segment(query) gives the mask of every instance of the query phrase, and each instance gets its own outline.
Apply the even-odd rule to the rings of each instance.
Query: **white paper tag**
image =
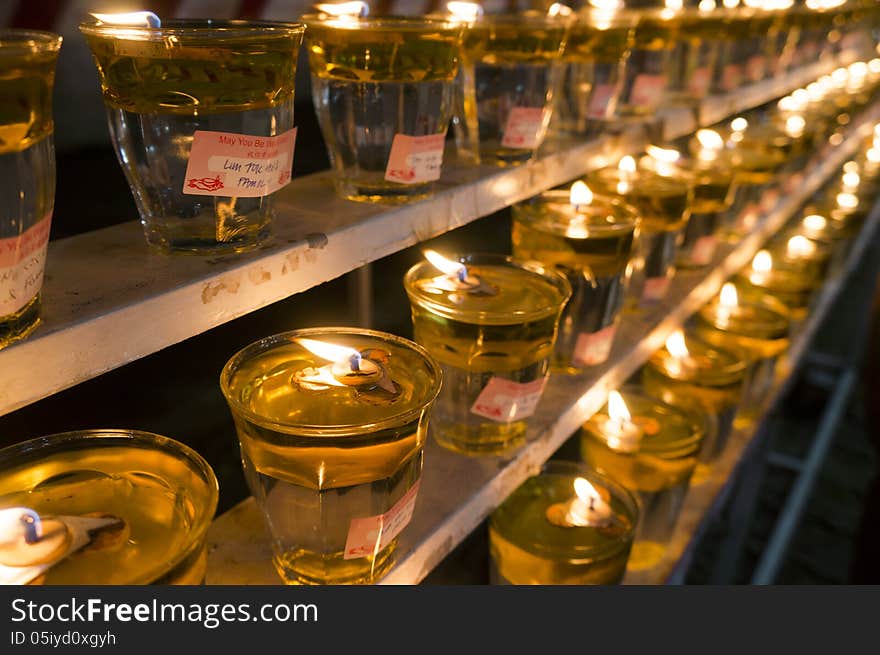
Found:
[[[642,300],[648,302],[657,302],[663,299],[666,295],[671,281],[669,277],[663,276],[659,276],[645,279],[642,295]]]
[[[41,289],[43,280],[47,249],[51,224],[51,212],[18,236],[0,239],[0,316],[8,316],[22,309]]]
[[[395,135],[390,152],[385,174],[385,180],[405,184],[416,184],[430,182],[438,180],[441,174],[445,140],[445,131],[441,134],[418,136],[410,136],[402,134]]]
[[[780,195],[778,189],[774,188],[771,188],[764,191],[761,200],[761,208],[764,212],[768,212],[775,208],[779,200]]]
[[[739,86],[742,74],[740,66],[736,64],[728,64],[723,68],[722,75],[721,86],[723,90],[728,91],[734,90]]]
[[[383,514],[364,518],[356,518],[351,520],[345,546],[344,559],[355,559],[379,553],[395,539],[411,520],[420,484],[420,479],[387,511]]]
[[[615,91],[615,85],[607,84],[600,84],[593,87],[587,114],[589,118],[598,119],[606,118],[608,114],[608,107],[611,99]]]
[[[631,101],[633,105],[651,107],[655,107],[659,105],[663,97],[666,85],[666,77],[662,75],[643,74],[638,74],[634,82],[631,93]]]
[[[201,195],[227,197],[263,197],[278,190],[290,183],[296,135],[296,127],[278,136],[270,137],[211,131],[197,130],[194,134],[182,192],[188,195]]]
[[[707,94],[711,81],[712,72],[710,67],[706,66],[695,69],[692,73],[688,86],[689,93],[696,97],[701,98]]]
[[[706,235],[698,238],[692,247],[690,260],[694,265],[703,266],[710,264],[714,257],[717,245],[717,238],[713,235]]]
[[[766,71],[766,61],[763,55],[754,55],[747,60],[746,65],[746,70],[748,78],[753,81],[757,81],[763,79]]]
[[[543,377],[528,383],[517,383],[494,375],[481,392],[471,408],[471,413],[502,423],[512,422],[524,419],[533,415],[542,395],[547,379]]]
[[[528,149],[535,149],[539,147],[543,139],[545,127],[544,122],[544,108],[516,107],[509,112],[500,146],[507,148]]]
[[[612,348],[617,325],[613,324],[593,333],[579,333],[576,343],[573,358],[574,365],[589,366],[601,364],[607,360]]]

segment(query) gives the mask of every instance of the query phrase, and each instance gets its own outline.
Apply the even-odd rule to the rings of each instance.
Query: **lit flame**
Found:
[[[157,28],[161,26],[161,22],[159,18],[155,13],[148,11],[139,11],[135,12],[110,14],[100,13],[92,13],[91,15],[101,23],[117,25]]]
[[[866,159],[873,163],[880,163],[880,149],[876,148],[870,148],[866,153]]]
[[[826,91],[824,87],[820,82],[814,82],[807,85],[806,90],[808,94],[810,100],[815,102],[821,100],[824,96]]]
[[[703,12],[709,12],[714,11],[717,7],[715,0],[701,0],[698,5],[698,11]]]
[[[824,230],[827,225],[827,221],[823,216],[814,214],[805,217],[802,222],[804,227],[809,230],[816,232]]]
[[[845,84],[849,77],[849,73],[846,68],[839,68],[834,70],[831,74],[831,79],[836,85],[841,85]]]
[[[435,251],[429,249],[422,252],[426,259],[436,268],[445,274],[450,276],[460,274],[463,269],[465,269],[465,265],[446,258]]]
[[[615,390],[610,390],[608,397],[608,412],[609,418],[613,421],[621,423],[631,422],[631,415],[621,394]]]
[[[483,15],[483,10],[482,6],[476,3],[459,1],[453,1],[446,4],[447,12],[455,18],[464,22],[473,22]]]
[[[842,177],[842,184],[846,187],[853,189],[858,187],[860,183],[861,179],[859,173],[855,171],[850,171],[844,173]]]
[[[701,129],[696,132],[696,137],[702,147],[708,149],[722,149],[724,145],[723,139],[719,133],[710,129]]]
[[[768,273],[772,268],[772,257],[769,251],[765,250],[760,250],[754,257],[752,261],[752,268],[755,272],[762,273]]]
[[[576,181],[571,186],[569,195],[570,203],[573,206],[588,205],[592,203],[594,197],[592,192],[586,184],[582,181]]]
[[[863,61],[859,61],[853,63],[849,65],[848,70],[850,76],[861,78],[867,76],[869,69],[868,64]]]
[[[681,359],[689,356],[689,351],[686,344],[684,334],[682,330],[676,330],[667,337],[665,344],[667,351],[675,358]]]
[[[672,163],[676,162],[680,159],[681,155],[677,150],[661,148],[653,145],[649,145],[645,148],[648,155],[659,161],[667,163]]]
[[[802,115],[797,114],[791,116],[786,120],[785,131],[790,136],[798,136],[802,135],[806,126],[806,122]]]
[[[683,0],[665,0],[665,9],[674,11],[678,11],[682,9],[684,5]]]
[[[850,172],[859,173],[859,166],[857,162],[850,160],[843,165],[843,171],[846,173],[852,173]]]
[[[575,493],[579,499],[585,502],[589,502],[591,500],[595,500],[601,497],[593,485],[587,480],[581,477],[576,477],[573,484]]]
[[[837,193],[836,200],[839,207],[845,209],[853,209],[859,206],[859,202],[858,197],[851,193]]]
[[[742,132],[748,128],[748,121],[743,117],[737,117],[731,121],[730,125],[731,129],[737,132]]]
[[[787,243],[787,256],[793,259],[808,257],[816,252],[816,245],[804,236],[800,235],[797,235],[790,238]]]
[[[589,3],[591,7],[603,11],[611,11],[624,8],[624,0],[590,0]]]
[[[367,3],[359,0],[351,0],[353,1],[338,3],[326,3],[316,4],[315,7],[319,12],[338,18],[347,18],[364,17],[368,15],[369,11],[369,7]]]
[[[876,58],[868,61],[868,68],[871,73],[875,74],[880,72],[880,58]]]
[[[730,309],[738,306],[738,296],[736,288],[733,283],[727,282],[722,287],[719,296],[719,303],[722,307]]]
[[[554,3],[548,8],[547,15],[551,17],[558,17],[556,16],[566,17],[571,16],[573,12],[571,8],[564,4],[558,3]]]
[[[331,362],[341,362],[353,358],[360,358],[360,354],[356,349],[349,347],[306,338],[300,338],[295,341],[311,352],[321,358]]]
[[[734,9],[738,7],[739,5],[739,0],[722,0],[722,3],[725,8],[730,9]]]
[[[630,155],[626,155],[619,160],[618,166],[618,170],[623,173],[628,174],[632,174],[636,172],[636,162],[634,158]]]

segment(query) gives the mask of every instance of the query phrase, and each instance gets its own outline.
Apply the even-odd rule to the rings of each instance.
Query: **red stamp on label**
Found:
[[[642,295],[642,301],[647,302],[657,302],[663,299],[667,294],[671,280],[666,276],[657,276],[659,277],[646,278],[644,284]]]
[[[182,190],[183,194],[231,197],[260,197],[268,195],[285,186],[290,181],[296,135],[296,127],[280,135],[271,137],[201,130],[195,132]]]
[[[666,77],[662,75],[643,74],[638,75],[633,84],[631,95],[632,104],[642,106],[655,107],[659,105],[662,100],[666,86]]]
[[[446,131],[440,134],[417,136],[410,136],[402,134],[395,135],[386,168],[385,180],[405,184],[417,184],[435,181],[440,179]]]
[[[20,310],[41,290],[43,279],[52,216],[51,212],[18,236],[0,239],[0,316],[10,315]]]
[[[393,539],[397,537],[410,521],[412,517],[420,482],[418,480],[390,509],[383,514],[369,517],[352,519],[350,524],[345,546],[344,559],[354,559],[375,554],[387,547]]]
[[[606,361],[611,351],[617,326],[613,324],[593,333],[580,333],[577,339],[573,359],[574,365],[587,366],[597,365]]]
[[[507,148],[528,149],[536,149],[542,142],[546,128],[545,121],[545,112],[543,108],[523,107],[515,107],[509,112],[500,146]]]
[[[694,265],[703,266],[710,264],[714,257],[717,246],[717,238],[713,235],[706,235],[698,238],[692,247],[690,260]]]
[[[502,423],[506,423],[524,419],[533,415],[543,392],[547,380],[546,376],[528,383],[519,383],[495,376],[491,378],[481,392],[471,408],[471,413]]]

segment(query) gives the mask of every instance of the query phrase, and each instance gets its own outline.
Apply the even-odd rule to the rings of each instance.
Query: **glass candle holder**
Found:
[[[748,24],[747,17],[742,11],[741,7],[730,8],[725,5],[715,10],[722,15],[722,27],[713,37],[719,40],[717,60],[710,87],[710,92],[714,94],[725,94],[734,92],[741,86],[744,80],[743,60],[740,55],[741,48],[740,44],[745,42],[748,32]]]
[[[637,17],[636,13],[593,9],[579,12],[571,28],[565,49],[564,64],[560,88],[556,96],[551,126],[555,131],[587,138],[597,136],[615,118],[619,96],[623,90],[626,64],[632,45]]]
[[[748,369],[748,362],[742,357],[708,343],[690,334],[680,332],[667,339],[667,346],[655,352],[642,370],[642,383],[647,393],[671,405],[700,413],[706,420],[706,428],[693,483],[702,483],[708,476],[712,464],[723,452],[728,442],[743,393],[743,388]]]
[[[625,572],[639,513],[637,500],[626,488],[580,464],[572,462],[551,461],[544,465],[542,472],[526,481],[491,515],[489,523],[492,584],[536,585],[560,585],[615,584],[621,581]]]
[[[498,454],[521,444],[525,440],[528,419],[535,411],[547,380],[561,312],[571,295],[571,288],[565,277],[554,271],[501,256],[473,255],[456,262],[444,259],[445,274],[426,260],[417,264],[405,274],[404,284],[411,303],[415,339],[440,363],[444,377],[444,385],[432,414],[432,432],[443,447],[465,454]]]
[[[604,363],[610,354],[628,284],[628,266],[637,229],[637,217],[634,210],[615,198],[593,194],[584,186],[589,197],[575,198],[577,184],[571,189],[554,189],[513,207],[513,252],[516,259],[537,261],[564,274],[571,285],[572,295],[561,317],[553,360],[553,368],[567,372],[576,372],[584,368]]]
[[[631,304],[638,306],[650,305],[664,299],[675,270],[679,232],[685,227],[690,216],[693,188],[691,178],[681,169],[673,168],[665,175],[660,175],[656,171],[634,166],[626,167],[624,158],[617,167],[607,167],[588,174],[587,179],[590,186],[606,194],[619,196],[624,202],[634,207],[639,217],[639,233],[632,262],[632,272],[628,297]]]
[[[423,349],[410,341],[388,334],[353,328],[318,328],[293,331],[265,338],[243,349],[229,360],[221,374],[221,386],[231,409],[240,442],[245,477],[269,530],[276,569],[286,583],[317,584],[370,583],[382,576],[392,563],[399,533],[410,520],[418,491],[428,413],[442,383],[439,367]]]
[[[739,53],[744,56],[743,63],[744,82],[749,83],[756,83],[762,81],[768,76],[771,66],[767,56],[768,38],[773,22],[773,13],[766,10],[761,2],[745,2],[744,12],[747,16],[748,29],[746,39],[741,42],[742,48]]]
[[[777,359],[789,346],[789,318],[771,302],[756,301],[740,302],[737,288],[731,283],[726,283],[718,296],[700,310],[696,318],[695,329],[697,335],[711,344],[735,354],[748,362],[749,366],[739,413],[735,421],[748,426],[760,411],[774,386]]]
[[[426,197],[441,174],[446,130],[452,117],[454,104],[454,80],[458,69],[462,26],[441,18],[415,17],[360,18],[349,16],[306,15],[302,19],[308,26],[306,39],[312,76],[312,95],[333,171],[337,193],[350,200],[381,202],[399,202]]]
[[[640,518],[628,565],[634,571],[652,569],[661,561],[672,535],[697,462],[697,455],[704,436],[704,421],[701,416],[691,414],[633,389],[624,389],[617,398],[623,399],[628,417],[615,416],[612,401],[584,424],[580,441],[581,455],[588,466],[618,482],[637,495],[640,502]]]
[[[626,64],[624,89],[619,100],[617,114],[620,118],[642,121],[651,118],[666,96],[672,75],[673,65],[673,56],[679,33],[681,12],[670,9],[642,9],[634,10],[638,15],[632,50]]]
[[[783,260],[775,260],[770,250],[762,250],[756,255],[751,264],[737,274],[734,278],[735,285],[747,295],[764,294],[775,298],[788,308],[790,320],[801,321],[806,317],[810,301],[820,282],[814,269],[806,269],[802,267],[792,267]]]
[[[816,286],[820,285],[827,276],[833,252],[830,245],[820,240],[811,239],[800,233],[799,234],[796,228],[787,230],[769,244],[768,249],[772,254],[774,262],[780,261],[784,268],[797,271],[806,276],[813,278]]]
[[[699,8],[689,9],[681,11],[677,45],[674,53],[667,99],[675,104],[695,105],[709,94],[722,43],[718,40],[726,26],[725,13],[717,8],[713,2],[701,4]]]
[[[42,535],[38,541],[10,546],[12,534],[4,533],[4,547],[0,555],[0,578],[5,584],[62,585],[202,584],[206,570],[206,536],[218,502],[218,482],[209,465],[197,453],[177,441],[151,433],[128,430],[91,430],[56,434],[27,441],[0,450],[0,514],[6,518],[27,515],[29,523],[42,523]]]
[[[0,348],[27,336],[39,323],[41,290],[55,194],[55,167],[53,133],[52,94],[56,62],[62,38],[52,33],[17,30],[0,30],[0,142]]]
[[[816,204],[815,211],[820,215],[825,216],[832,225],[835,232],[840,239],[852,239],[858,234],[873,203],[873,197],[863,198],[860,194],[847,191],[839,191],[832,189]]]
[[[816,206],[807,206],[805,210],[805,215],[797,220],[792,227],[790,234],[794,236],[803,236],[822,250],[828,253],[828,261],[825,267],[826,275],[840,268],[845,261],[848,242],[848,236],[844,227],[836,222],[828,220],[825,216],[815,213]]]
[[[463,156],[486,164],[504,166],[520,164],[532,158],[544,139],[552,115],[553,97],[560,80],[561,64],[570,19],[531,12],[513,15],[485,15],[469,24],[464,37],[461,68],[457,82],[459,89],[454,124],[457,148]]]
[[[93,53],[101,80],[112,140],[137,205],[147,242],[161,251],[212,254],[244,251],[255,247],[270,236],[274,193],[290,181],[295,135],[293,123],[294,87],[297,55],[305,27],[300,24],[243,21],[185,20],[165,22],[161,27],[120,26],[93,20],[80,26]]]

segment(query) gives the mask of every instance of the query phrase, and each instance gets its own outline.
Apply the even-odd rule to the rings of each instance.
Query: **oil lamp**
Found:
[[[807,269],[789,266],[783,258],[774,262],[772,253],[767,249],[757,252],[749,266],[735,277],[735,282],[739,288],[745,291],[747,295],[755,291],[776,298],[790,310],[790,318],[798,320],[805,318],[811,297],[819,282],[815,269]],[[796,239],[793,247],[786,250],[796,256],[816,247],[803,237],[803,241]]]

